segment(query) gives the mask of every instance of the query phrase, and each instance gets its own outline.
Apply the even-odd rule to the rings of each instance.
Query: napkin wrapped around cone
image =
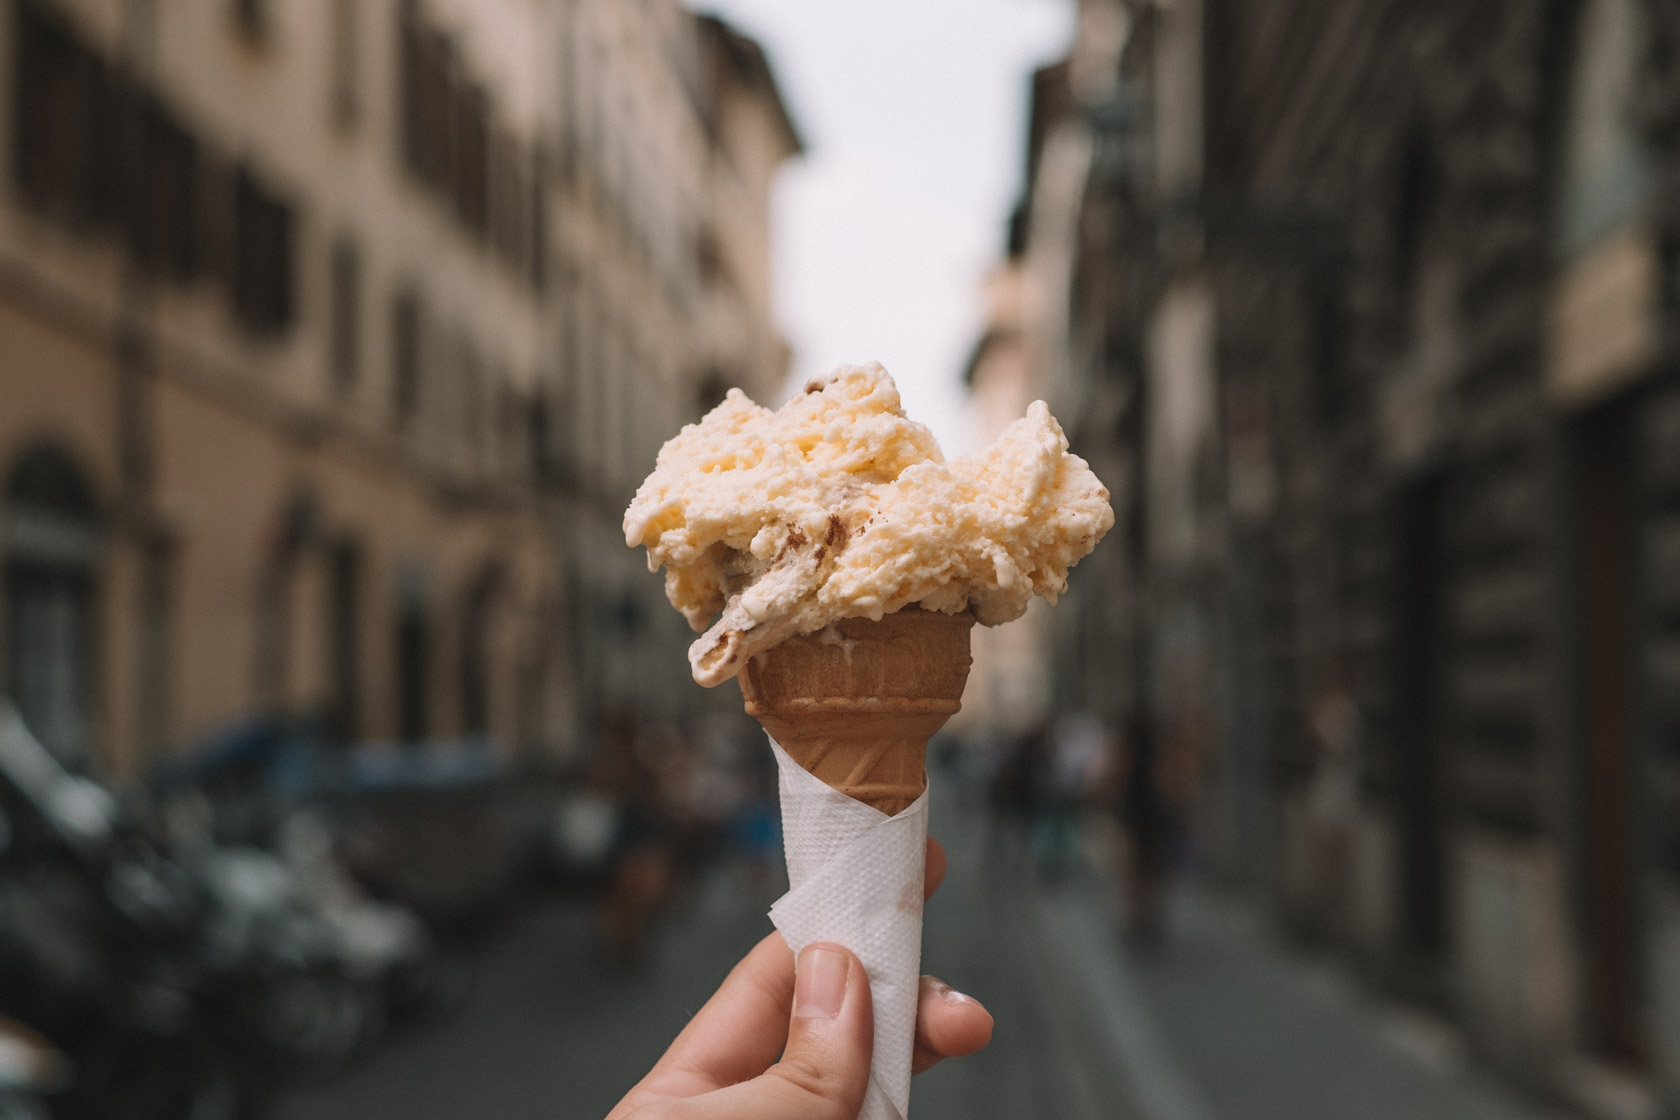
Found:
[[[919,976],[927,816],[926,742],[958,708],[968,672],[971,616],[939,614],[912,608],[878,620],[846,619],[812,635],[789,640],[755,656],[739,676],[747,711],[765,727],[776,745],[791,891],[774,905],[770,916],[796,953],[815,941],[842,943],[858,954],[870,976],[875,1022],[875,1049],[862,1120],[903,1120],[907,1113]]]

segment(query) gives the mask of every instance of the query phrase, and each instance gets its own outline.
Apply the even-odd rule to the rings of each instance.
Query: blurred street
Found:
[[[285,1120],[323,1120],[330,1117],[490,1117],[507,1118],[602,1117],[653,1062],[745,950],[771,928],[764,913],[780,886],[759,887],[735,867],[721,869],[678,906],[656,960],[643,971],[624,973],[606,968],[594,909],[581,900],[545,904],[522,916],[485,948],[472,1001],[458,1017],[444,1023],[417,1023],[346,1077],[295,1095],[280,1111]]]
[[[951,854],[948,879],[928,912],[924,969],[983,999],[998,1020],[993,1043],[981,1056],[945,1065],[918,1078],[913,1099],[915,1120],[1313,1120],[1430,1118],[1434,1120],[1515,1120],[1546,1115],[1468,1068],[1452,1033],[1372,999],[1326,959],[1283,948],[1246,909],[1190,887],[1175,899],[1166,943],[1142,954],[1121,950],[1103,860],[1102,829],[1093,829],[1090,864],[1055,887],[1040,884],[1005,845],[991,844],[984,815],[948,793],[937,801],[934,830]],[[781,885],[730,863],[714,869],[671,916],[657,959],[644,971],[619,975],[604,968],[592,909],[575,901],[536,907],[487,947],[473,1003],[451,1023],[417,1024],[352,1073],[317,1089],[294,1094],[280,1112],[284,1120],[576,1117],[601,1117],[654,1060],[743,952],[770,927],[763,914]],[[997,874],[984,873],[991,856],[1004,864]]]
[[[971,641],[878,673],[863,711],[928,669],[944,674],[932,824],[952,862],[926,920],[925,966],[995,1012],[993,1045],[917,1080],[916,1120],[1680,1119],[1680,0],[1487,0],[1474,4],[1284,0],[707,0],[0,0],[0,1120],[294,1120],[604,1116],[768,925],[785,866],[764,709],[715,679],[692,628],[855,655],[850,628],[889,605],[974,614]],[[761,441],[757,407],[819,410],[812,380],[855,360],[890,370],[859,420]],[[944,478],[986,477],[986,501],[941,499]],[[690,501],[682,468],[727,499]]]

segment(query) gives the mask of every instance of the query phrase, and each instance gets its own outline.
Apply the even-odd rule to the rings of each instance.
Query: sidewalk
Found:
[[[1284,945],[1252,912],[1193,888],[1180,888],[1171,909],[1169,941],[1157,951],[1132,957],[1127,964],[1158,1037],[1197,1094],[1200,1113],[1153,1110],[1151,1120],[1195,1116],[1202,1120],[1305,1120],[1355,1117],[1370,1120],[1553,1120],[1562,1114],[1546,1110],[1470,1062],[1456,1033],[1418,1012],[1379,1000],[1340,963]]]
[[[929,919],[928,964],[938,972],[954,941],[1016,942],[1021,976],[1029,976],[1040,997],[1035,1008],[1000,1007],[981,976],[972,989],[998,1012],[1001,1037],[1011,1015],[1027,1015],[1023,1028],[1046,1037],[1061,1061],[1053,1076],[1067,1097],[1060,1107],[1036,1112],[996,1107],[990,1071],[969,1070],[970,1108],[923,1116],[1051,1115],[1071,1118],[1132,1116],[1152,1120],[1553,1120],[1561,1116],[1530,1102],[1469,1062],[1452,1032],[1416,1013],[1375,999],[1353,976],[1329,958],[1292,949],[1252,912],[1193,885],[1174,890],[1166,942],[1148,953],[1125,949],[1116,931],[1114,892],[1105,878],[1089,871],[1055,887],[1036,883],[1027,872],[990,869],[987,876],[991,911],[964,931],[949,928],[937,903]],[[950,892],[975,890],[961,879],[980,877],[979,856],[982,827],[954,809],[941,820],[954,861]],[[947,1090],[934,1071],[921,1095],[930,1099]]]

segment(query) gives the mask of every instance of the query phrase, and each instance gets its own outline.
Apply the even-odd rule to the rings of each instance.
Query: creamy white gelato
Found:
[[[1020,617],[1034,593],[1054,601],[1066,587],[1068,569],[1093,548],[1114,522],[1108,492],[1080,457],[1069,453],[1064,433],[1043,402],[1036,402],[985,453],[946,462],[929,430],[904,416],[896,386],[880,365],[841,367],[774,412],[734,390],[708,415],[668,441],[624,516],[626,542],[647,547],[650,570],[666,567],[666,595],[702,636],[689,649],[694,678],[708,688],[733,677],[752,654],[845,617],[879,617],[910,605],[951,614],[970,609],[982,624],[995,625]]]

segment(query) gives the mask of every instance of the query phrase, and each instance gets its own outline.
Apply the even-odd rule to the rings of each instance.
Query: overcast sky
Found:
[[[981,281],[1002,250],[1006,220],[1020,188],[1028,76],[1035,66],[1061,56],[1071,35],[1074,0],[695,0],[695,7],[716,12],[763,43],[809,153],[782,173],[775,214],[777,315],[795,348],[793,376],[799,381],[844,362],[880,360],[896,378],[911,416],[929,423],[948,452],[972,449],[959,373],[982,325]]]

